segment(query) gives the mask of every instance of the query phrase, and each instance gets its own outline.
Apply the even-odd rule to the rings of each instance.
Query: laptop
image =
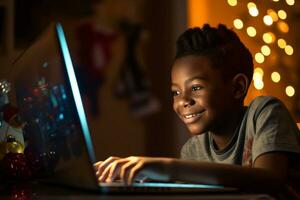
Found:
[[[218,185],[190,184],[178,183],[161,183],[155,182],[135,183],[131,186],[126,186],[122,183],[99,184],[97,180],[93,166],[96,160],[89,128],[78,84],[78,76],[72,62],[65,34],[61,23],[57,23],[52,25],[14,62],[12,77],[12,84],[15,92],[16,102],[20,110],[22,120],[26,122],[24,129],[24,133],[27,144],[26,154],[30,155],[35,168],[39,175],[41,180],[51,183],[106,193],[143,192],[147,193],[164,192],[230,192],[237,190],[234,188],[229,188]],[[99,135],[102,130],[97,130]]]

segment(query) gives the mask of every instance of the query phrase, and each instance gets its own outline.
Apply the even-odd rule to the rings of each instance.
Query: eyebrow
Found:
[[[195,80],[200,80],[207,81],[208,80],[207,77],[199,76],[200,75],[196,76],[190,78],[185,81],[185,83],[187,83],[191,82]],[[171,85],[171,86],[175,86],[179,84],[177,84],[172,82]]]

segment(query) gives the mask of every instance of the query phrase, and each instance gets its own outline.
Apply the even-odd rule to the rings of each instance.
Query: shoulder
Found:
[[[290,113],[283,103],[278,99],[274,97],[268,96],[260,96],[253,100],[250,104],[248,109],[247,132],[253,136],[253,159],[264,153],[277,151],[292,152],[300,153],[300,148],[299,144],[300,140],[300,133],[295,121]]]
[[[247,122],[251,124],[254,123],[254,126],[257,128],[261,126],[270,127],[271,125],[275,126],[272,129],[278,128],[276,129],[280,131],[280,127],[291,126],[292,126],[294,130],[296,126],[296,124],[291,114],[286,107],[282,101],[275,97],[269,96],[260,96],[256,98],[249,104],[247,111]]]
[[[257,97],[253,100],[252,101],[249,105],[249,109],[250,108],[254,109],[252,108],[260,109],[264,108],[266,106],[276,104],[283,104],[278,98],[271,96],[259,96]]]
[[[282,102],[282,101],[275,97],[271,96],[258,96],[249,104],[248,109],[248,113],[256,119],[263,113],[274,112],[285,112],[287,115],[288,113],[287,109],[285,106]]]

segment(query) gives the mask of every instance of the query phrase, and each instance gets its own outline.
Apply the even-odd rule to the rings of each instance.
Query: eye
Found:
[[[174,97],[179,95],[180,94],[179,91],[174,90],[172,91],[171,92],[172,96]]]
[[[192,92],[193,91],[201,90],[203,87],[198,85],[196,86],[192,86],[191,90],[192,88]]]

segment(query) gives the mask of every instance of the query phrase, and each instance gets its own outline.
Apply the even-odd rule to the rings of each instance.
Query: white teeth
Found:
[[[199,114],[199,113],[195,114],[187,115],[184,117],[188,119],[196,116]]]

